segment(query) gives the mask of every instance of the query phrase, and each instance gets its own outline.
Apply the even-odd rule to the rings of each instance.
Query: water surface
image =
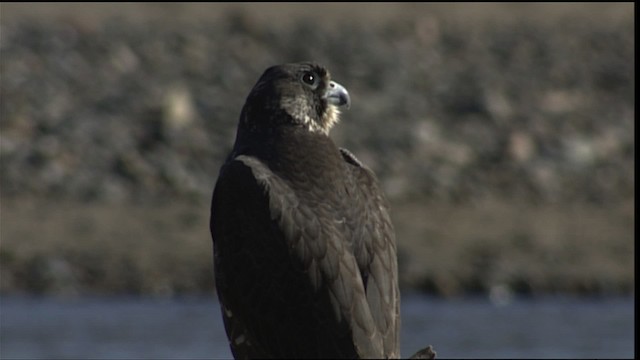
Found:
[[[474,358],[631,358],[634,354],[634,314],[633,299],[605,299],[547,298],[532,300],[515,300],[503,305],[497,305],[484,298],[451,300],[436,299],[414,294],[404,294],[402,305],[402,354],[406,357],[425,345],[433,344],[439,357]],[[0,355],[3,359],[20,358],[95,358],[124,359],[229,358],[231,354],[228,348],[217,301],[209,298],[167,300],[131,298],[83,298],[71,300],[5,297],[0,299]]]

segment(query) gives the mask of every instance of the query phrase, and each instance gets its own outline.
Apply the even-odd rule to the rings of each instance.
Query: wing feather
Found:
[[[366,295],[374,322],[381,333],[385,357],[395,358],[400,357],[399,340],[400,316],[399,312],[400,298],[398,284],[396,244],[395,234],[389,213],[388,203],[373,172],[365,166],[347,150],[340,148],[345,163],[350,164],[350,169],[356,180],[356,190],[359,194],[364,209],[361,213],[366,214],[366,219],[361,222],[366,231],[360,232],[356,240],[355,253],[359,265],[366,268],[369,275],[366,286]]]
[[[211,226],[217,263],[215,267],[217,286],[222,304],[226,309],[223,313],[234,356],[244,357],[287,356],[284,349],[314,356],[343,352],[344,357],[383,358],[383,341],[377,319],[379,309],[371,309],[358,263],[338,222],[322,218],[322,206],[318,209],[306,204],[290,186],[259,160],[250,156],[241,155],[223,167],[213,197]],[[299,347],[280,345],[283,326],[292,328],[287,333],[291,342],[297,342]],[[261,310],[252,309],[253,303],[245,298],[248,292],[267,303]],[[323,329],[309,329],[309,324],[325,324]],[[278,308],[288,308],[294,315],[279,313]],[[270,314],[275,327],[263,318]],[[316,316],[315,321],[305,321],[304,316]],[[278,299],[270,299],[271,294],[282,294]],[[295,276],[297,269],[303,275],[304,279]],[[261,276],[268,271],[270,276]]]

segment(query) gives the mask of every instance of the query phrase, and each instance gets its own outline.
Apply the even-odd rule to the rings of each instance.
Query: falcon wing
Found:
[[[396,242],[395,234],[389,213],[388,204],[373,172],[356,159],[348,150],[341,148],[340,151],[355,179],[358,201],[364,209],[360,209],[360,220],[355,235],[355,243],[354,252],[360,268],[365,270],[367,274],[365,281],[367,299],[375,325],[382,337],[384,358],[400,358],[399,339],[400,316],[399,311],[400,299],[398,283]]]
[[[235,357],[317,357],[330,356],[379,358],[383,356],[383,342],[379,328],[393,323],[386,314],[377,313],[384,304],[397,302],[397,295],[385,295],[383,291],[395,289],[389,281],[379,281],[387,267],[391,268],[391,255],[373,256],[370,286],[366,291],[358,263],[349,246],[350,242],[328,209],[317,205],[318,201],[302,198],[257,158],[241,155],[228,163],[222,168],[213,196],[211,226],[214,243],[214,255],[216,284],[223,309],[223,317]],[[379,246],[391,253],[391,248],[384,240]],[[388,334],[385,327],[381,333]]]

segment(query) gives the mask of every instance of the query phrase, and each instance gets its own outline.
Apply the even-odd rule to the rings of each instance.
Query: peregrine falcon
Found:
[[[339,106],[350,106],[350,98],[346,89],[332,80],[328,71],[319,64],[305,62],[272,66],[265,71],[248,95],[240,116],[234,147],[220,171],[212,198],[210,229],[213,241],[215,281],[230,347],[235,358],[399,358],[399,295],[395,236],[386,201],[374,173],[348,151],[337,147],[328,135],[331,128],[339,121]]]

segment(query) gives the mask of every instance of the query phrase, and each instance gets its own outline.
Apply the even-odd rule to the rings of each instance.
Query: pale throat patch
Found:
[[[319,122],[315,121],[308,115],[312,109],[304,99],[295,97],[297,98],[293,98],[283,99],[280,104],[282,109],[295,119],[299,121],[306,126],[309,131],[314,132],[319,132],[328,135],[330,130],[339,120],[340,110],[335,105],[329,104],[328,105],[324,114]]]

